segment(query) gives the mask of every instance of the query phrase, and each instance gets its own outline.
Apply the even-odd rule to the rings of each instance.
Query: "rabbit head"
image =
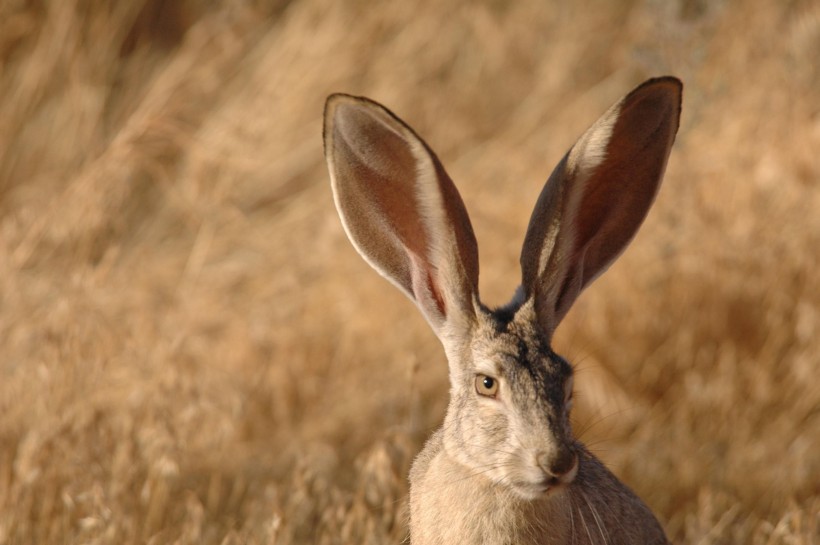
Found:
[[[450,368],[451,398],[442,432],[443,447],[451,458],[527,500],[538,497],[573,480],[578,471],[580,446],[573,437],[569,422],[573,384],[573,367],[551,350],[553,332],[583,289],[612,263],[635,235],[657,193],[679,122],[681,85],[678,79],[667,77],[647,81],[619,101],[585,132],[554,169],[535,205],[521,253],[522,283],[511,303],[494,311],[481,304],[478,292],[478,247],[463,201],[435,154],[413,130],[390,111],[369,99],[339,94],[330,96],[325,107],[324,142],[335,202],[348,238],[367,262],[413,300],[444,346]]]

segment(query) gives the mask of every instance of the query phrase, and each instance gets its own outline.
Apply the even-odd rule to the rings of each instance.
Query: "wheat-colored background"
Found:
[[[712,2],[703,0],[410,2],[308,0],[261,2],[3,0],[0,4],[0,544],[399,543],[406,535],[406,474],[412,458],[441,418],[447,401],[446,364],[440,347],[415,308],[359,258],[345,238],[333,207],[320,141],[323,99],[334,90],[367,95],[386,104],[416,128],[439,154],[466,200],[481,248],[481,290],[487,304],[508,300],[519,276],[517,257],[530,209],[552,167],[580,133],[612,103],[646,77],[672,73],[685,81],[683,121],[658,200],[642,230],[622,259],[583,296],[558,333],[555,348],[578,365],[576,431],[652,507],[676,544],[820,544],[820,281],[817,273],[820,244],[820,5],[812,0]]]

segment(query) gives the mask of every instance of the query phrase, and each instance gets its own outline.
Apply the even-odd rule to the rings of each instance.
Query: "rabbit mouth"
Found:
[[[545,498],[565,489],[571,484],[571,480],[567,481],[550,476],[545,476],[537,481],[521,481],[514,483],[512,487],[519,496],[526,500],[535,500]]]
[[[513,483],[513,487],[518,494],[524,498],[530,500],[547,497],[570,486],[578,473],[579,465],[577,458],[569,471],[559,476],[552,475],[545,472],[541,474],[539,478],[532,480],[521,480]]]

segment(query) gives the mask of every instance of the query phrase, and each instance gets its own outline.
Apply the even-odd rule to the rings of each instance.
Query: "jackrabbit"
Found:
[[[387,109],[369,99],[340,94],[330,95],[325,106],[324,143],[335,203],[349,239],[367,262],[414,301],[442,343],[448,360],[451,398],[443,426],[429,439],[410,471],[411,540],[414,545],[443,544],[668,544],[660,524],[641,500],[573,437],[568,416],[572,405],[573,367],[550,348],[552,334],[583,289],[612,264],[636,233],[656,195],[679,124],[683,84],[673,77],[647,80],[614,105],[582,135],[556,167],[537,200],[521,251],[522,283],[510,304],[492,311],[478,300],[478,247],[463,201],[435,154],[413,130]]]

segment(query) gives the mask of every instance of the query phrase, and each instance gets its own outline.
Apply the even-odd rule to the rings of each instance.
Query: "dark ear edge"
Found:
[[[535,206],[521,254],[522,284],[526,297],[534,299],[536,311],[545,329],[551,334],[583,289],[610,266],[635,235],[656,196],[679,124],[682,100],[682,83],[672,76],[650,79],[637,87],[612,107],[581,136],[552,173]]]

